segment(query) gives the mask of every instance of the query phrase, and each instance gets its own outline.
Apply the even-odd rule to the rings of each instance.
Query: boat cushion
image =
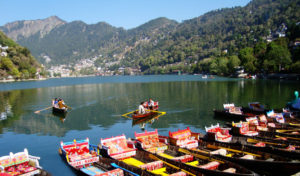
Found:
[[[236,169],[234,168],[229,168],[224,170],[223,171],[223,172],[232,173],[236,173]]]
[[[202,165],[199,166],[199,167],[204,169],[215,170],[217,169],[220,164],[220,163],[216,161],[213,161],[206,164]]]
[[[198,147],[198,141],[192,137],[192,135],[191,131],[188,126],[187,129],[181,130],[179,130],[175,132],[169,132],[169,137],[172,139],[171,142],[174,141],[175,141],[175,145],[185,148],[189,148],[189,149]]]
[[[245,159],[249,159],[253,160],[254,158],[254,156],[252,155],[245,155],[242,157],[239,158]]]
[[[193,156],[191,155],[182,155],[184,156],[174,157],[172,160],[178,161],[184,163],[188,162],[193,161]]]
[[[145,131],[144,133],[135,133],[135,137],[142,145],[143,149],[144,149],[152,153],[160,153],[167,149],[167,145],[163,143],[159,142],[159,139],[157,129],[155,131],[149,132]]]
[[[112,157],[116,159],[123,159],[128,157],[135,156],[136,152],[136,149],[134,148],[130,148],[128,147],[125,135],[121,135],[121,136],[112,137],[112,138],[101,139],[101,144],[107,148],[108,148],[108,154]]]
[[[259,134],[257,131],[250,131],[249,126],[250,125],[246,122],[247,123],[243,122],[242,121],[242,126],[240,128],[240,134],[247,136],[255,136]]]
[[[148,163],[141,165],[140,164],[140,168],[145,169],[151,171],[162,168],[163,166],[163,162],[161,161],[155,161],[153,162]]]

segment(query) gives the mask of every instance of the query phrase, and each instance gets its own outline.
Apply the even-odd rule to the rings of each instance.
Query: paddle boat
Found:
[[[100,162],[99,163],[99,158],[97,148],[97,146],[93,146],[89,143],[89,139],[87,138],[84,140],[76,141],[76,140],[69,142],[61,142],[59,150],[59,153],[62,157],[68,164],[68,165],[80,174],[83,174],[93,176],[97,175],[98,176],[104,176],[109,175],[116,176],[120,176],[124,175],[124,174],[123,170],[119,169],[114,169],[112,170],[108,168],[102,167],[98,167]]]
[[[40,157],[33,156],[29,155],[28,150],[25,148],[23,152],[19,152],[14,154],[12,152],[8,154],[10,155],[0,157],[0,175],[7,176],[11,175],[12,176],[23,176],[44,175],[48,175],[50,174],[45,171],[41,169],[43,168],[39,165],[39,161]]]

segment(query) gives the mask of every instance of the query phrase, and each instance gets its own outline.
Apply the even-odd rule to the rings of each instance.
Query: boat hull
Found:
[[[140,114],[136,113],[136,112],[132,114],[132,118],[135,120],[140,119],[147,118],[151,116],[153,116],[157,114],[157,112],[150,111],[150,112],[144,114]]]
[[[58,114],[66,114],[67,113],[67,109],[62,109],[54,107],[52,107],[52,112]]]

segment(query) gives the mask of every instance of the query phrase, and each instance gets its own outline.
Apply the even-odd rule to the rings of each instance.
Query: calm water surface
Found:
[[[167,135],[169,130],[173,131],[188,127],[197,132],[204,132],[204,127],[218,122],[223,124],[227,119],[214,119],[212,110],[222,108],[223,103],[233,102],[239,106],[247,106],[248,102],[258,101],[270,108],[280,108],[293,99],[293,92],[300,89],[300,82],[269,80],[246,80],[222,78],[218,77],[214,79],[201,79],[201,76],[190,75],[176,76],[126,76],[71,78],[53,79],[41,81],[6,83],[0,83],[0,156],[6,155],[10,152],[18,152],[28,148],[30,155],[41,156],[40,165],[54,175],[74,175],[73,171],[65,164],[58,154],[58,150],[60,141],[70,141],[74,139],[82,139],[89,137],[91,143],[98,144],[101,138],[109,137],[124,134],[128,137],[134,138],[134,132],[143,132],[139,124],[134,125],[131,119],[125,118],[120,115],[136,109],[140,102],[150,97],[159,101],[161,111],[166,111],[166,115],[160,117],[153,122],[145,125],[146,130],[158,129],[160,134]],[[34,111],[49,107],[53,97],[62,97],[72,109],[65,118],[53,115],[50,110],[43,111],[39,114],[35,114]]]

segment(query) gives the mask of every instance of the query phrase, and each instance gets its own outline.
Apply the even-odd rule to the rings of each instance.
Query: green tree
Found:
[[[239,58],[237,57],[239,56],[233,55],[234,56],[230,56],[229,59],[227,66],[228,64],[228,72],[232,74],[235,73],[235,68],[240,65],[241,62]]]
[[[285,47],[281,45],[276,44],[275,42],[271,42],[268,46],[265,58],[265,60],[263,64],[264,68],[270,72],[277,72],[285,69],[289,67],[289,66],[292,62],[291,57],[291,55],[287,47]]]
[[[254,56],[253,49],[254,48],[248,47],[241,49],[239,53],[239,57],[241,61],[241,65],[244,66],[245,71],[248,72],[252,73],[256,71],[257,70],[256,66],[257,62],[257,60]]]

